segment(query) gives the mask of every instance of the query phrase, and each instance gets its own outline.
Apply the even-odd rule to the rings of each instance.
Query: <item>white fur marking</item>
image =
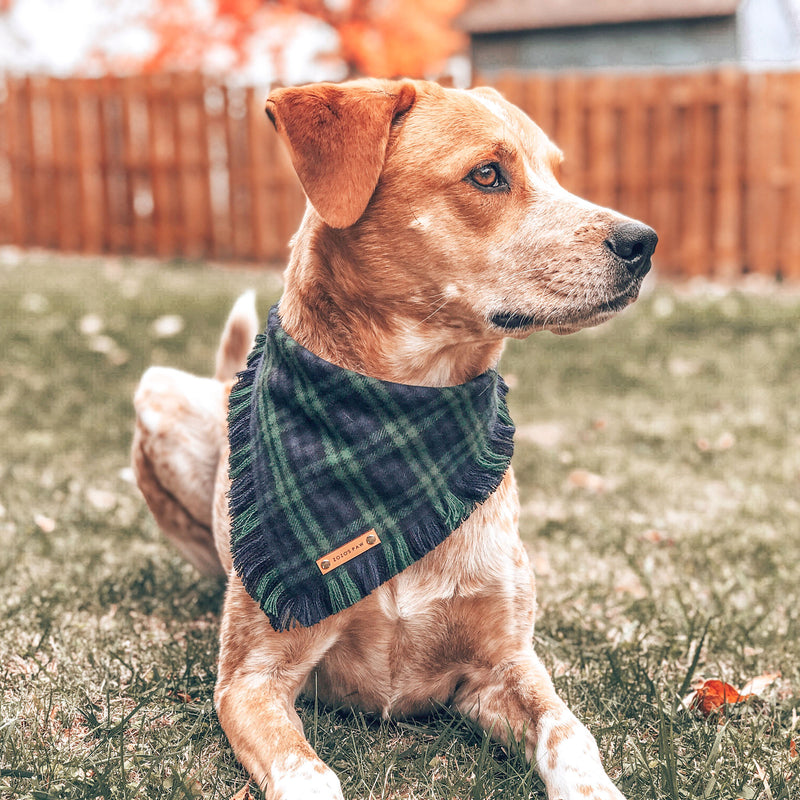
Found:
[[[472,97],[486,108],[503,122],[508,124],[512,121],[509,116],[499,103],[481,95],[477,94],[473,94]]]
[[[431,228],[432,222],[430,217],[426,215],[421,215],[417,216],[415,215],[410,225],[411,228],[421,230],[427,230]]]

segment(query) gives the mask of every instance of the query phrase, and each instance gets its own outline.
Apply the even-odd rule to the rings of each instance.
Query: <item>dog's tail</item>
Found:
[[[229,315],[222,334],[216,357],[215,376],[217,380],[225,382],[231,379],[241,370],[245,367],[248,354],[252,348],[259,324],[255,303],[255,291],[249,290],[240,296],[235,303]]]

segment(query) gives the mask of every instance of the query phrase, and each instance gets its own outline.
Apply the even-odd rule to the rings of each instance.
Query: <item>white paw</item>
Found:
[[[540,738],[537,746],[536,757],[538,770],[546,785],[548,800],[625,800],[624,796],[611,781],[603,768],[595,741],[586,729],[570,713],[558,717],[544,718],[540,724]]]
[[[281,773],[276,770],[273,774],[273,778],[265,793],[266,797],[270,800],[343,800],[343,795],[338,777],[322,763],[304,762]]]
[[[612,783],[608,782],[602,785],[577,782],[571,789],[560,791],[553,795],[548,794],[548,800],[626,800],[621,793]]]

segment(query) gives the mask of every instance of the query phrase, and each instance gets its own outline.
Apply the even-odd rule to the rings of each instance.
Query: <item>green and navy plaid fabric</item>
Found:
[[[298,344],[282,329],[277,306],[271,309],[266,333],[261,334],[230,396],[229,419],[232,535],[231,545],[235,569],[276,630],[310,625],[355,603],[441,543],[499,486],[512,457],[514,428],[505,401],[507,386],[493,369],[462,385],[439,388],[403,385],[374,379],[329,363]],[[371,529],[377,532],[381,543],[322,575],[316,560]]]

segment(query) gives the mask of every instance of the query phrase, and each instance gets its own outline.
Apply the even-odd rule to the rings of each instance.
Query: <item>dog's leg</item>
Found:
[[[511,739],[524,744],[526,757],[533,761],[546,787],[549,800],[624,800],[623,796],[610,780],[602,766],[596,741],[557,695],[549,675],[532,650],[507,660],[490,670],[481,671],[461,687],[456,698],[456,704],[460,711],[476,721],[495,738],[507,744]]]
[[[236,371],[243,368],[258,326],[253,292],[246,292],[236,301],[225,325],[216,356],[215,378],[202,378],[172,368],[150,367],[142,377],[134,397],[136,420],[132,450],[132,463],[138,484],[160,528],[189,562],[206,574],[227,574],[229,559],[220,564],[211,530],[213,492],[220,459],[224,456],[227,464],[226,425],[227,394]]]
[[[220,652],[215,701],[219,720],[237,757],[264,792],[267,800],[343,800],[339,779],[319,758],[304,736],[301,723],[293,704],[309,675],[336,637],[323,622],[309,630],[301,628],[281,633],[273,631],[266,616],[255,605],[237,578],[232,574],[227,590],[220,641]]]
[[[189,562],[206,574],[222,574],[211,531],[213,491],[220,454],[225,437],[225,386],[217,380],[197,377],[175,369],[152,367],[142,377],[134,399],[136,422],[132,450],[132,462],[138,484],[160,528]]]

